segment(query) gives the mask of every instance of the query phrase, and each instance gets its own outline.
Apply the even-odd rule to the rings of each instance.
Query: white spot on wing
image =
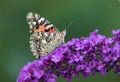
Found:
[[[33,25],[36,25],[36,22],[32,22]]]
[[[26,18],[28,19],[32,18],[33,14],[31,11],[30,13],[28,13]]]
[[[44,33],[45,37],[48,37],[48,33]]]
[[[40,15],[39,15],[35,13],[35,18],[38,19],[39,19]]]
[[[43,44],[46,44],[47,43],[46,40],[41,40],[42,45]]]
[[[43,20],[44,22],[45,18],[42,17],[38,20],[39,25]]]
[[[48,28],[55,26],[52,24],[48,25],[47,24],[46,29],[50,29]]]

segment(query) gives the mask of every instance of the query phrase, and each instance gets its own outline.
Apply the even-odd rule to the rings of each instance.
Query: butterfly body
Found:
[[[66,30],[64,30],[61,32],[52,24],[47,20],[36,13],[34,13],[30,12],[29,14],[28,12],[27,18],[26,16],[29,25],[30,27],[30,45],[31,51],[32,51],[34,56],[37,58],[40,56],[42,56],[46,55],[52,51],[54,49],[60,45],[64,43],[64,39],[66,34]]]

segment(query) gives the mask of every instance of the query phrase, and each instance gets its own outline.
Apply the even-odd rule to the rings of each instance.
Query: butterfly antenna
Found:
[[[73,22],[74,21],[69,21],[71,22],[64,28],[67,29]]]

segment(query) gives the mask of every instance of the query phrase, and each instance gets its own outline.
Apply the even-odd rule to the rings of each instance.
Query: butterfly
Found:
[[[59,45],[64,44],[65,34],[66,36],[66,30],[64,30],[61,32],[52,24],[46,19],[43,17],[42,17],[36,13],[31,12],[27,14],[26,18],[30,28],[30,48],[33,54],[33,56],[35,56],[37,58],[41,57],[39,56],[44,56],[48,54],[54,49],[59,46]]]

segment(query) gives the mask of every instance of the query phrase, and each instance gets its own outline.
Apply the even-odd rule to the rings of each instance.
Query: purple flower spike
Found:
[[[88,74],[94,74],[98,72],[101,75],[103,75],[113,68],[115,72],[116,73],[120,73],[120,30],[114,30],[111,32],[115,35],[109,38],[108,38],[103,35],[98,34],[98,29],[90,33],[88,37],[77,38],[73,38],[72,40],[67,42],[67,43],[60,46],[52,51],[47,55],[42,57],[41,56],[39,60],[35,60],[32,62],[30,62],[22,68],[17,79],[17,82],[56,82],[57,77],[61,76],[67,80],[67,82],[70,82],[71,80],[74,76],[78,76],[79,78],[80,74],[81,74],[86,77],[90,75]]]

